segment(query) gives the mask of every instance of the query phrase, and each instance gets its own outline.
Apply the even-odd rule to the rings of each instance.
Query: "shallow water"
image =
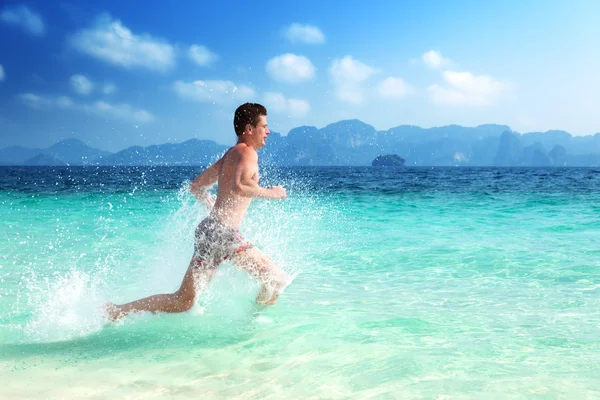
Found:
[[[192,254],[194,227],[207,213],[183,188],[200,168],[0,168],[0,370],[5,377],[0,398],[187,398],[191,396],[261,398],[537,398],[600,398],[600,169],[454,168],[316,168],[266,169],[262,174],[265,185],[284,183],[290,197],[284,202],[255,201],[242,228],[244,235],[276,261],[293,279],[275,306],[260,311],[253,303],[259,286],[243,273],[224,263],[209,289],[190,312],[176,315],[136,315],[116,324],[106,324],[99,310],[105,301],[124,302],[155,293],[176,290]]]

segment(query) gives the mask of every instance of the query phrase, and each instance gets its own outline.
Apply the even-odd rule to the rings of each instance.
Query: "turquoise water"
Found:
[[[224,263],[212,284],[188,313],[169,315],[138,314],[116,324],[106,324],[99,309],[105,301],[123,302],[178,288],[192,252],[194,227],[207,213],[183,188],[199,169],[0,169],[0,352],[0,398],[281,398],[516,399],[600,398],[600,169],[436,169],[316,168],[264,171],[265,184],[284,182],[290,198],[283,202],[255,201],[241,231],[287,272],[291,282],[275,306],[260,311],[253,303],[259,286],[242,272]]]

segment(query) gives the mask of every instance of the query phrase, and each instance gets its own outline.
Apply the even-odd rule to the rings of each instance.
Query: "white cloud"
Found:
[[[451,60],[443,57],[438,51],[430,50],[422,55],[422,60],[429,68],[436,69],[448,64],[452,61]]]
[[[94,86],[93,82],[89,80],[86,76],[78,74],[71,76],[70,81],[71,86],[73,90],[77,93],[81,95],[86,95],[90,94],[93,90]]]
[[[264,101],[268,110],[271,110],[276,113],[281,113],[293,118],[298,118],[307,115],[310,110],[310,104],[306,101],[301,99],[287,98],[281,93],[268,92],[264,94]]]
[[[378,83],[377,90],[380,96],[387,99],[398,99],[403,97],[407,95],[411,90],[410,86],[405,83],[403,79],[394,77],[389,77]]]
[[[377,70],[357,60],[355,60],[350,56],[346,56],[343,58],[334,60],[332,64],[331,71],[335,80],[357,82],[362,82],[366,80],[376,72]]]
[[[84,105],[83,109],[89,112],[100,116],[143,123],[151,122],[154,118],[149,112],[141,109],[135,109],[128,104],[112,104],[102,101],[98,101],[91,105]]]
[[[4,9],[0,15],[0,20],[8,24],[21,26],[23,28],[33,35],[40,36],[44,34],[45,30],[44,22],[40,16],[32,11],[27,7],[23,5],[12,7]]]
[[[48,100],[38,95],[31,93],[23,93],[18,96],[21,101],[27,106],[31,108],[38,109],[46,107],[52,104]]]
[[[377,70],[359,61],[354,59],[350,56],[346,56],[341,59],[337,59],[333,61],[330,71],[333,81],[336,95],[340,100],[355,104],[359,104],[363,102],[363,86],[364,82],[377,72]]]
[[[428,90],[431,100],[435,103],[462,106],[486,106],[495,102],[501,94],[511,88],[511,84],[498,81],[487,75],[482,75],[476,76],[468,72],[463,72],[445,71],[442,76],[448,86],[446,88],[436,84],[428,86]]]
[[[4,69],[2,65],[0,63],[0,81],[4,80],[5,76]]]
[[[291,83],[296,83],[308,80],[315,76],[315,67],[308,58],[289,53],[272,58],[266,63],[266,70],[272,79],[279,81],[283,81]]]
[[[304,25],[295,23],[284,29],[284,35],[290,42],[294,43],[317,44],[321,44],[325,42],[325,36],[318,27],[313,26],[309,25]]]
[[[116,85],[112,83],[105,83],[101,85],[98,85],[85,76],[80,74],[77,74],[70,77],[70,83],[72,88],[77,94],[82,95],[88,95],[98,86],[98,91],[106,95],[113,94],[117,89]]]
[[[56,104],[58,107],[65,108],[70,108],[74,107],[74,103],[69,97],[65,96],[61,96],[57,99],[56,100]]]
[[[81,103],[76,103],[70,98],[66,96],[55,97],[43,96],[31,93],[25,93],[18,96],[24,104],[33,109],[48,109],[57,108],[66,109],[96,115],[105,118],[109,118],[123,120],[128,122],[145,123],[150,122],[155,119],[152,114],[142,109],[137,109],[128,104],[113,104],[103,101],[99,101],[91,104]]]
[[[208,80],[206,81],[199,80],[187,83],[182,81],[176,81],[173,86],[176,93],[182,98],[202,102],[211,102],[219,104],[229,104],[236,100],[246,101],[255,95],[254,91],[250,88],[244,85],[236,86],[232,81],[216,80]]]
[[[188,56],[195,62],[199,65],[204,66],[208,66],[217,61],[219,57],[218,55],[214,53],[204,46],[200,45],[192,45],[188,51]]]
[[[163,72],[175,66],[175,54],[173,46],[164,41],[153,38],[148,34],[136,35],[118,20],[114,20],[108,15],[101,15],[93,28],[80,30],[70,37],[70,42],[73,47],[81,52],[114,65],[126,68],[145,68]]]
[[[108,95],[113,93],[116,92],[117,88],[115,84],[111,83],[107,83],[103,85],[101,90],[102,92],[103,93]]]

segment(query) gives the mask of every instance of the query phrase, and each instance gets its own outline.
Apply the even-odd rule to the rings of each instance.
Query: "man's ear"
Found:
[[[244,133],[248,133],[252,131],[252,125],[249,123],[245,125],[245,128]]]

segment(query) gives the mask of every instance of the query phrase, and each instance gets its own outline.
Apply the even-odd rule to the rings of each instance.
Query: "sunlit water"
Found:
[[[194,227],[207,213],[184,189],[200,168],[5,168],[0,169],[0,331],[0,398],[292,398],[505,399],[600,398],[600,169],[305,168],[264,170],[264,185],[284,183],[290,197],[284,202],[255,201],[241,231],[285,270],[292,281],[275,306],[260,311],[254,304],[259,284],[226,263],[190,312],[172,315],[138,314],[116,324],[107,324],[100,310],[106,301],[127,302],[146,295],[176,291],[192,254]]]

